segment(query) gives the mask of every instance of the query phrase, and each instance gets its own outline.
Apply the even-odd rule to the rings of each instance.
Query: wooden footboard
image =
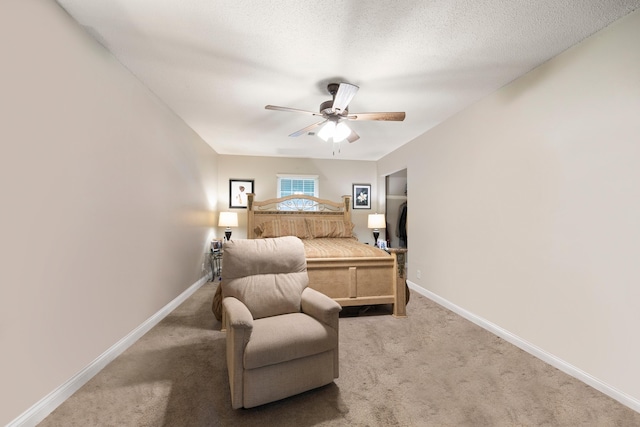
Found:
[[[398,317],[406,317],[406,296],[404,287],[398,285],[397,257],[393,254],[388,258],[313,258],[307,259],[307,269],[310,281],[309,286],[329,296],[343,306],[353,306],[383,304],[393,304],[393,316]],[[404,285],[404,281],[400,283]]]

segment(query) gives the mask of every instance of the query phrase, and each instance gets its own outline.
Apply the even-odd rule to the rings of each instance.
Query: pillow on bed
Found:
[[[305,220],[302,218],[293,218],[289,219],[283,219],[268,221],[256,227],[256,234],[263,238],[293,236],[303,239],[308,239],[310,237]]]
[[[350,222],[340,220],[322,219],[307,219],[307,223],[310,234],[312,238],[321,238],[325,237],[340,238],[348,238],[353,237],[352,231],[354,224]]]

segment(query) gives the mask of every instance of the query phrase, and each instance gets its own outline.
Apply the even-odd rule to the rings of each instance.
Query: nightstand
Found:
[[[211,250],[209,257],[212,274],[212,278],[211,281],[214,281],[216,277],[221,278],[223,249],[217,249],[215,250]]]
[[[385,250],[389,253],[395,253],[397,258],[398,277],[405,278],[405,271],[406,255],[409,249],[405,248],[388,248]]]
[[[409,301],[410,297],[410,290],[406,281],[406,275],[405,266],[408,249],[406,248],[388,248],[385,250],[389,253],[395,254],[397,262],[398,283],[398,287],[397,292],[401,292],[402,287],[401,283],[404,283],[405,291],[405,298],[403,311]]]

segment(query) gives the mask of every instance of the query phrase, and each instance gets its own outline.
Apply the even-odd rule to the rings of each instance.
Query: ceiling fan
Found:
[[[320,104],[319,112],[315,112],[286,107],[282,107],[271,105],[266,105],[265,109],[300,113],[323,117],[324,120],[313,124],[297,131],[288,136],[295,137],[305,134],[321,126],[321,128],[317,134],[323,141],[333,140],[335,151],[335,144],[346,140],[352,143],[361,137],[345,123],[350,120],[356,120],[365,121],[369,120],[382,121],[403,121],[405,117],[405,112],[387,112],[349,113],[348,107],[350,102],[358,91],[359,87],[354,84],[344,83],[332,83],[328,84],[327,89],[332,96],[332,100],[326,101]]]

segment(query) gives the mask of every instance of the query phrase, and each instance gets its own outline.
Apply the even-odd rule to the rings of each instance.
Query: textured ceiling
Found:
[[[244,0],[57,0],[62,7],[220,154],[333,158],[331,145],[314,136],[287,137],[293,132],[318,121],[317,117],[263,109],[268,104],[316,111],[321,102],[331,99],[325,85],[332,81],[348,81],[361,87],[350,105],[350,112],[406,111],[405,122],[348,122],[362,138],[352,144],[344,143],[334,158],[376,160],[406,143],[482,97],[489,94],[640,6],[640,0],[583,0],[579,1],[481,0],[404,1],[326,0],[319,2],[295,0],[266,1]]]

